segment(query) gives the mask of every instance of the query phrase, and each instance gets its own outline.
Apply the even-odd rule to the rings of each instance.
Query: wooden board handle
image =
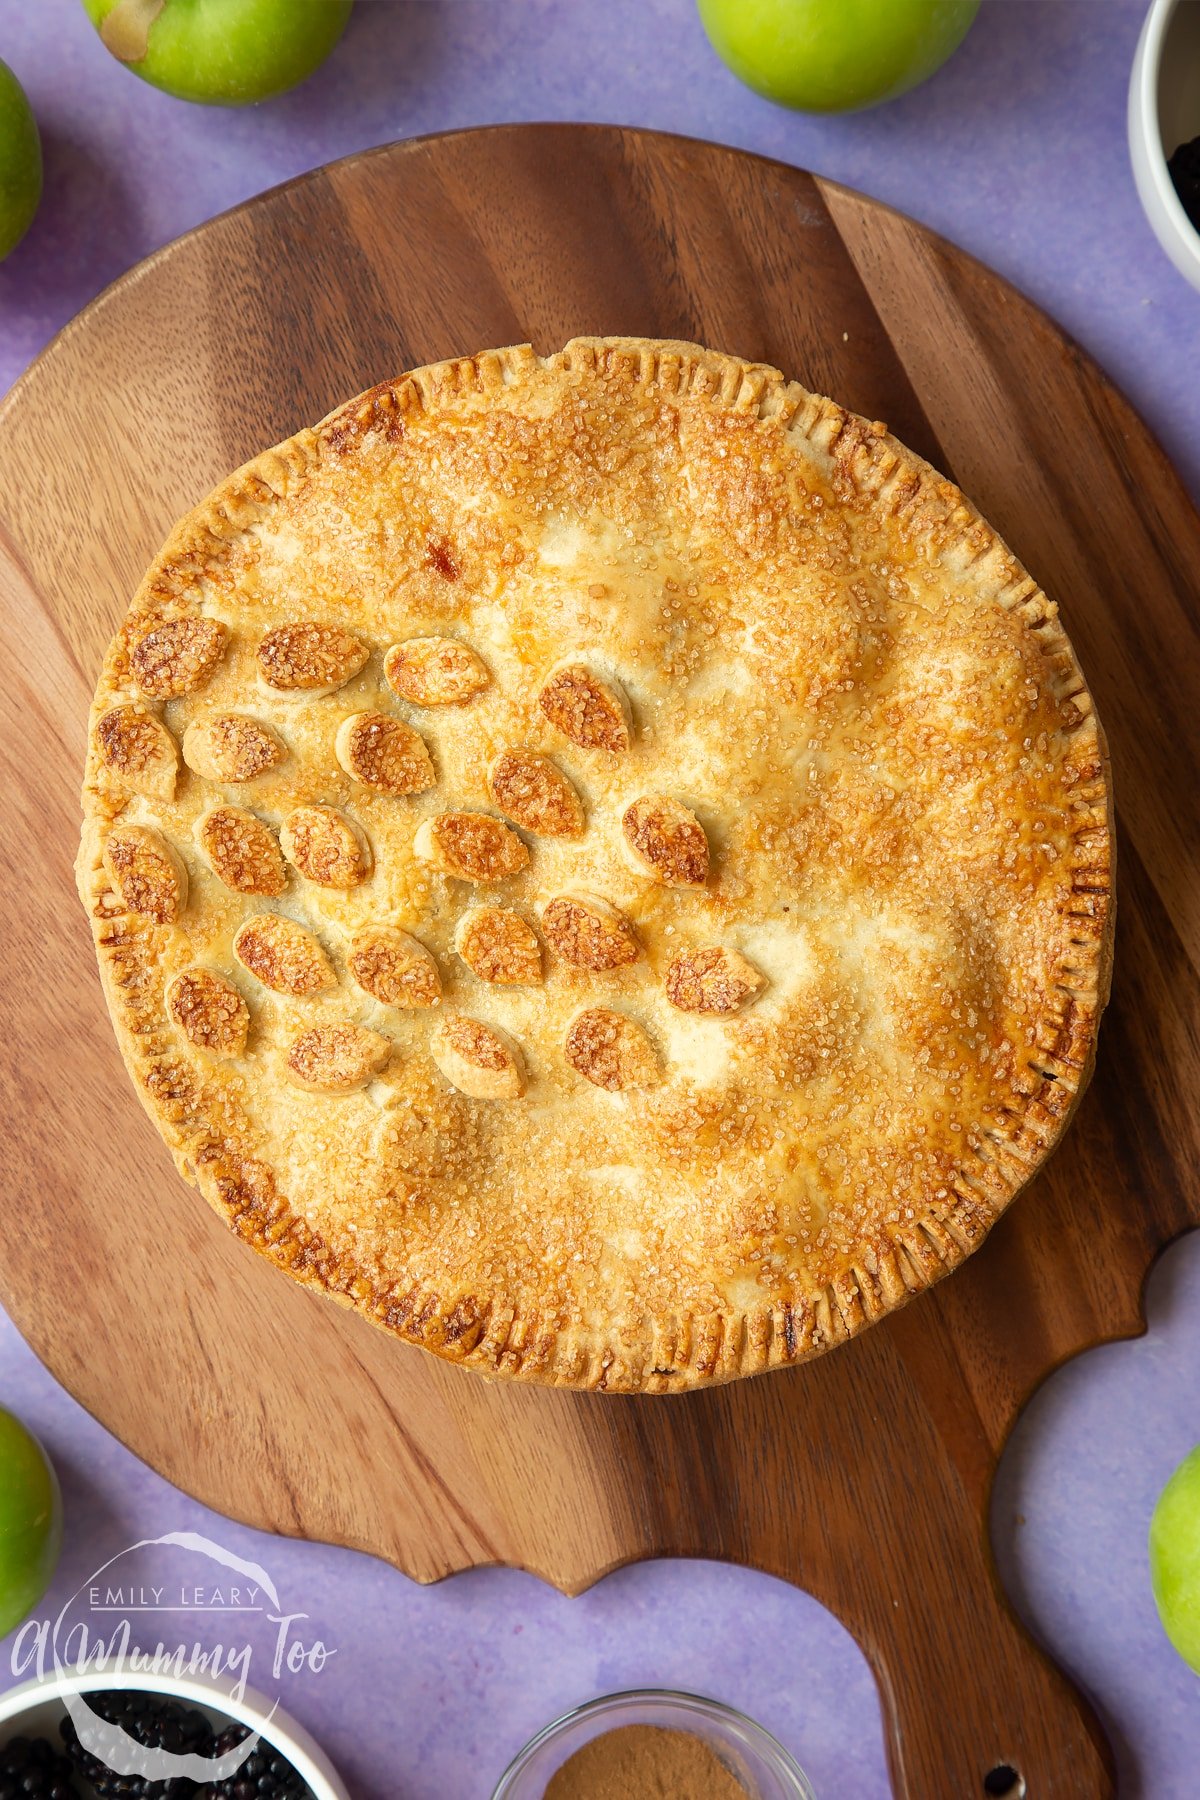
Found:
[[[1072,1800],[1111,1800],[1117,1791],[1111,1753],[1089,1704],[1016,1622],[998,1592],[995,1578],[981,1553],[977,1569],[959,1569],[953,1584],[955,1604],[946,1608],[944,1576],[923,1586],[923,1605],[896,1595],[891,1621],[881,1621],[879,1653],[867,1646],[881,1692],[893,1784],[899,1800],[1013,1800],[1061,1795]]]

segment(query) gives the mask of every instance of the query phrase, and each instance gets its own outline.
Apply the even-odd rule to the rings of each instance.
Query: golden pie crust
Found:
[[[875,425],[759,366],[682,343],[584,339],[543,360],[525,345],[428,367],[376,388],[237,472],[177,527],[140,588],[105,661],[93,709],[78,876],[123,1057],[179,1168],[255,1250],[404,1339],[488,1374],[611,1391],[667,1392],[794,1363],[842,1342],[970,1255],[1055,1144],[1089,1076],[1110,967],[1112,845],[1105,741],[1054,605],[954,486]]]

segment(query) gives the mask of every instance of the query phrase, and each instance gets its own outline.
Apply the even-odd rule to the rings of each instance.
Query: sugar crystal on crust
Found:
[[[167,699],[193,693],[209,679],[225,652],[227,634],[225,626],[216,620],[199,617],[185,617],[163,622],[151,628],[134,646],[130,659],[135,679],[140,690],[152,698]]]
[[[584,809],[577,791],[565,774],[546,756],[524,749],[508,749],[495,759],[489,771],[489,788],[496,806],[512,821],[535,834],[557,838],[576,838],[582,835],[585,827]]]
[[[490,677],[487,667],[471,647],[452,638],[431,636],[410,639],[390,647],[384,659],[384,677],[399,698],[423,707],[443,707],[464,705],[489,685]]]
[[[308,997],[336,986],[336,976],[325,950],[311,932],[291,918],[270,912],[258,912],[245,921],[234,936],[233,951],[239,962],[264,985],[275,991],[298,997]]]
[[[560,667],[549,676],[539,695],[539,707],[551,724],[578,747],[620,754],[628,750],[632,741],[631,718],[627,699],[616,683],[602,678],[583,662],[571,662]]]
[[[359,930],[351,942],[347,965],[354,980],[363,990],[382,1003],[404,1008],[423,1008],[437,1005],[443,992],[437,960],[424,945],[403,929],[378,923]]]
[[[391,1055],[391,1040],[377,1032],[349,1022],[312,1027],[299,1036],[292,1045],[287,1058],[287,1074],[294,1084],[312,1093],[345,1094],[360,1088],[384,1069]]]
[[[343,890],[351,888],[368,879],[372,871],[373,859],[369,843],[361,829],[346,814],[334,807],[313,805],[297,808],[285,819],[281,833],[281,843],[288,860],[308,879],[321,886]]]
[[[96,742],[102,761],[127,791],[168,802],[174,796],[178,767],[178,756],[175,740],[157,717],[136,704],[126,703],[111,708],[101,716],[96,727]]]
[[[281,692],[328,693],[343,685],[362,669],[369,655],[369,648],[352,633],[338,626],[310,621],[286,623],[270,630],[260,640],[257,656],[262,675],[269,686]]]
[[[278,897],[287,886],[287,875],[274,832],[263,820],[247,810],[233,805],[219,805],[198,819],[196,830],[197,840],[215,874],[230,889],[244,894]]]
[[[191,1044],[221,1056],[238,1055],[244,1050],[250,1023],[249,1010],[243,997],[232,983],[216,972],[201,967],[183,971],[169,985],[166,995],[168,1013]]]
[[[709,871],[709,846],[703,827],[692,812],[680,802],[665,796],[645,796],[633,802],[623,816],[623,829],[625,838],[638,864],[658,881],[671,886],[705,886]]]
[[[339,727],[335,742],[335,753],[342,768],[356,780],[374,791],[396,797],[405,797],[426,791],[435,785],[436,777],[425,742],[417,731],[402,720],[376,712],[365,711],[348,716]]]
[[[482,980],[503,985],[535,985],[542,981],[541,947],[534,929],[518,914],[508,909],[489,906],[471,908],[461,919],[455,934],[455,949],[474,974]]]
[[[489,815],[471,812],[451,812],[423,821],[414,838],[413,847],[417,856],[442,872],[460,879],[481,884],[498,882],[518,873],[528,866],[531,854],[522,839],[507,826]]]
[[[646,1033],[635,1021],[623,1014],[604,1007],[593,1007],[580,1012],[571,1023],[564,1042],[564,1055],[570,1066],[594,1085],[613,1092],[654,1086],[660,1079],[662,1072],[660,1060]]]
[[[633,928],[620,910],[604,899],[584,893],[569,893],[556,896],[546,903],[541,916],[543,933],[553,952],[572,967],[597,972],[612,970],[635,963],[640,955],[640,946]]]
[[[254,779],[277,766],[287,755],[286,748],[272,728],[261,721],[240,713],[223,713],[190,723],[184,733],[182,747],[184,761],[200,778],[216,783],[237,783]]]
[[[668,964],[664,984],[668,999],[678,1010],[700,1014],[732,1014],[759,993],[764,985],[764,977],[745,957],[735,950],[718,946],[677,953]]]
[[[448,1081],[462,1093],[477,1099],[516,1099],[525,1093],[526,1080],[523,1059],[516,1043],[500,1028],[458,1013],[448,1013],[440,1018],[431,1036],[430,1047],[434,1061]]]
[[[104,848],[104,866],[127,909],[161,925],[173,923],[180,917],[187,900],[188,886],[186,868],[176,851],[159,832],[145,826],[121,826],[109,835]]]

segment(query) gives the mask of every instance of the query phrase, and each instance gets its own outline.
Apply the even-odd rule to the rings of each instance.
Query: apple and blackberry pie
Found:
[[[762,367],[682,343],[583,339],[544,359],[522,346],[424,368],[375,389],[247,465],[178,526],[145,578],[106,657],[93,708],[78,877],[121,1050],[140,1095],[184,1174],[256,1251],[405,1340],[489,1374],[612,1391],[671,1391],[796,1363],[846,1339],[962,1262],[1050,1153],[1088,1079],[1108,981],[1112,922],[1109,788],[1103,734],[1056,609],[961,493],[885,431]]]

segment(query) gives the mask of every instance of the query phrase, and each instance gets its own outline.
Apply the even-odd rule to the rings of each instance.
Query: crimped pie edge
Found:
[[[176,603],[208,558],[258,519],[315,465],[372,429],[394,430],[411,411],[435,411],[467,394],[487,394],[545,368],[623,365],[641,387],[779,421],[789,435],[805,439],[863,493],[937,542],[942,556],[957,546],[962,568],[989,575],[999,602],[1024,614],[1054,672],[1061,697],[1069,697],[1094,735],[1094,762],[1076,793],[1071,892],[1088,924],[1087,941],[1076,944],[1061,1019],[1047,1018],[1038,1081],[991,1158],[960,1169],[950,1196],[910,1221],[880,1227],[888,1245],[807,1297],[745,1311],[652,1320],[650,1332],[613,1326],[607,1338],[585,1327],[554,1328],[500,1300],[460,1296],[448,1311],[433,1291],[380,1292],[290,1209],[265,1164],[246,1162],[196,1108],[198,1083],[176,1051],[138,946],[154,928],[121,907],[102,862],[109,811],[95,780],[94,729],[103,704],[93,703],[77,883],[92,925],[105,995],[120,1048],[144,1103],[184,1175],[245,1242],[293,1275],[410,1343],[489,1375],[606,1392],[666,1393],[723,1382],[800,1362],[840,1343],[923,1291],[967,1258],[1056,1146],[1091,1077],[1099,1019],[1109,993],[1114,922],[1112,793],[1107,746],[1089,692],[1053,605],[960,490],[886,431],[765,366],[683,342],[624,338],[579,338],[544,360],[525,344],[428,365],[369,390],[234,472],[176,526],[143,580],[107,656],[110,664],[134,617],[167,589]]]

